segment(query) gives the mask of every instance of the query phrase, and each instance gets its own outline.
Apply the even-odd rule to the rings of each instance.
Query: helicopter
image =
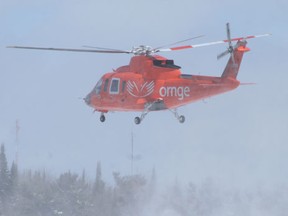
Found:
[[[100,121],[105,122],[105,114],[112,111],[137,111],[142,113],[134,118],[135,124],[140,124],[148,113],[152,111],[170,110],[181,124],[185,122],[185,116],[178,114],[177,108],[188,104],[197,101],[233,90],[241,84],[237,77],[244,53],[251,50],[246,46],[248,39],[270,36],[270,34],[255,35],[235,38],[231,38],[229,22],[226,26],[227,39],[218,41],[193,45],[175,46],[168,48],[159,47],[155,48],[143,45],[127,50],[112,49],[96,47],[90,47],[83,49],[51,48],[19,46],[9,46],[8,48],[28,49],[58,51],[122,54],[133,54],[129,64],[116,69],[103,75],[89,94],[84,99],[85,103],[96,111],[100,112]],[[231,55],[224,70],[220,77],[186,74],[181,73],[181,67],[175,64],[172,60],[156,54],[162,52],[176,51],[219,44],[228,43],[228,49],[216,57],[219,59],[229,54]],[[170,46],[190,40],[178,41]],[[236,41],[235,46],[231,43]]]

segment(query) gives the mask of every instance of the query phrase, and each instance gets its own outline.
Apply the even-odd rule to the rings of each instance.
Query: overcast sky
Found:
[[[208,177],[230,186],[275,185],[285,182],[288,176],[288,89],[287,85],[288,77],[287,67],[288,33],[288,2],[284,0],[267,1],[195,0],[157,0],[136,1],[128,0],[48,0],[0,0],[0,141],[5,143],[9,162],[15,159],[16,144],[15,131],[15,121],[19,119],[19,161],[20,169],[45,169],[54,174],[69,170],[81,173],[84,168],[91,178],[95,176],[96,162],[101,160],[104,178],[108,180],[112,178],[112,172],[117,171],[124,175],[131,174],[129,155],[131,151],[131,133],[134,133],[134,153],[142,158],[134,163],[135,173],[149,175],[155,166],[159,181],[173,182],[176,177],[181,182],[200,181]],[[123,49],[129,49],[133,46],[144,44],[156,47],[204,34],[205,37],[191,41],[192,44],[226,39],[225,24],[230,21],[232,37],[255,34],[272,33],[271,37],[255,39],[247,42],[252,51],[245,54],[238,77],[241,82],[255,82],[257,85],[241,86],[234,91],[180,108],[179,113],[185,115],[187,121],[181,125],[169,111],[151,112],[140,125],[134,125],[134,117],[141,114],[124,112],[108,113],[104,124],[99,121],[99,113],[95,113],[78,98],[87,95],[104,73],[123,65],[128,64],[131,56],[123,54],[117,55],[82,53],[72,53],[6,49],[7,45],[80,48],[84,45]],[[182,65],[182,73],[220,76],[226,64],[228,57],[217,61],[216,56],[226,49],[225,45],[162,54],[168,58],[174,59],[177,65]]]

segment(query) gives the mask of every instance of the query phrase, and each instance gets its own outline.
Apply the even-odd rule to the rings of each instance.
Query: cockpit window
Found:
[[[106,79],[104,85],[104,90],[103,88],[104,92],[107,92],[108,85],[109,81],[109,79]]]
[[[100,94],[101,90],[102,82],[103,84],[103,79],[100,79],[97,83],[95,87],[95,92],[97,95]]]

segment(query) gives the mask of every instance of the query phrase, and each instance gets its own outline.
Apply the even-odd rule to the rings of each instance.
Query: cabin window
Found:
[[[122,84],[122,94],[125,90],[127,82],[125,81],[123,81]]]
[[[119,85],[120,79],[118,78],[113,78],[111,81],[110,90],[110,94],[118,94],[119,92]]]
[[[108,87],[109,79],[106,79],[104,85],[104,90],[103,88],[104,92],[107,92]]]

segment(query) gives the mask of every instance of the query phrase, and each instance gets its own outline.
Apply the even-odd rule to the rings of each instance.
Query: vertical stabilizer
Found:
[[[247,42],[245,41],[238,41],[235,47],[232,52],[225,69],[223,72],[221,77],[224,78],[232,78],[236,79],[242,60],[244,52],[248,52],[250,49],[247,47],[246,46]]]

